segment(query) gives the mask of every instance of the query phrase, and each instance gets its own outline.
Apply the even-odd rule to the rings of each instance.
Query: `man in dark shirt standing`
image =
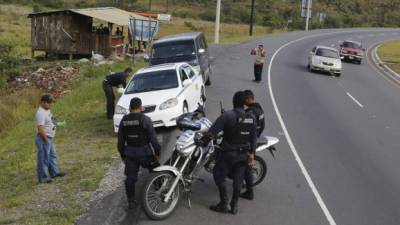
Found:
[[[245,112],[252,113],[256,119],[257,131],[257,137],[260,137],[264,129],[265,125],[264,116],[264,112],[260,104],[256,102],[255,101],[253,92],[250,90],[246,90],[244,91],[245,99],[245,105],[248,107]],[[245,172],[245,177],[244,177],[246,184],[246,192],[245,192],[240,195],[241,197],[249,200],[253,200],[254,198],[253,185],[253,178],[251,165],[249,164]]]
[[[255,149],[257,137],[256,132],[256,123],[253,115],[245,112],[244,107],[244,93],[240,91],[235,93],[233,100],[234,109],[225,112],[219,117],[217,119],[210,129],[205,135],[209,139],[222,131],[224,132],[223,137],[222,150],[217,152],[217,161],[213,171],[214,179],[219,191],[220,199],[219,203],[210,207],[211,210],[216,212],[225,213],[229,212],[236,215],[238,211],[238,202],[244,174],[248,163],[253,163],[254,158],[251,158]],[[231,209],[228,211],[228,198],[227,196],[225,180],[228,174],[232,174],[233,184],[233,192],[230,204]]]
[[[130,103],[130,114],[124,116],[121,121],[118,133],[118,150],[122,159],[125,164],[125,172],[126,178],[125,183],[126,191],[129,207],[131,210],[135,205],[135,185],[137,181],[140,166],[149,169],[159,166],[158,162],[160,154],[161,146],[159,145],[154,127],[150,118],[142,113],[142,103],[140,98],[133,98]]]
[[[114,104],[115,97],[112,86],[116,87],[120,85],[122,85],[124,89],[126,86],[126,81],[128,77],[132,74],[132,70],[131,68],[127,68],[122,72],[107,75],[103,81],[103,90],[104,90],[107,102],[107,107],[106,105],[107,111],[107,116],[108,120],[113,118],[115,105]]]

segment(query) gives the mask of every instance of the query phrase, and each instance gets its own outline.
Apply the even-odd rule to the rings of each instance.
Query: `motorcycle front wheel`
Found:
[[[262,182],[265,178],[267,173],[267,167],[266,163],[263,158],[259,157],[261,156],[256,155],[254,158],[254,165],[252,169],[253,181],[253,186],[255,186]]]
[[[152,173],[147,179],[143,189],[142,198],[142,202],[141,200],[143,210],[148,217],[153,220],[161,220],[165,219],[171,215],[177,207],[180,197],[180,188],[179,184],[176,186],[167,202],[164,202],[165,195],[167,194],[171,187],[176,177],[175,175],[170,172],[166,171],[162,171],[160,172]]]

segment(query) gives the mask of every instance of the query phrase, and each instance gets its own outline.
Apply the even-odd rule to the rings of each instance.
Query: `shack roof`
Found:
[[[129,18],[132,17],[143,20],[149,20],[149,19],[149,18],[133,13],[113,7],[102,7],[100,8],[95,8],[75,9],[57,10],[53,11],[39,12],[35,13],[31,13],[28,17],[31,17],[37,15],[51,14],[63,12],[70,12],[83,15],[115,24],[122,26],[127,26],[129,22]],[[151,20],[154,21],[154,19],[150,19]]]

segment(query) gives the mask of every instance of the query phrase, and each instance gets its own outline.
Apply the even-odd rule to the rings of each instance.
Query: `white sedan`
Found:
[[[308,60],[308,68],[311,72],[316,71],[322,71],[331,73],[338,77],[341,75],[342,71],[342,65],[341,58],[338,51],[334,48],[327,47],[323,46],[315,46],[310,53]]]
[[[204,83],[201,75],[197,72],[187,63],[177,63],[173,64],[163,64],[141,69],[135,73],[117,103],[113,119],[114,123],[114,131],[118,132],[119,125],[121,120],[124,115],[129,113],[129,108],[130,100],[134,97],[139,97],[142,101],[144,113],[151,118],[155,127],[163,126],[168,127],[176,125],[176,118],[184,112],[194,111],[198,106],[198,104],[204,104],[203,97],[205,93]]]

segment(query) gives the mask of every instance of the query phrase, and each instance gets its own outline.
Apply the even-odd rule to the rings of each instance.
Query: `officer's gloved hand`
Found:
[[[255,167],[254,166],[254,162],[255,164],[254,159],[254,153],[249,153],[248,156],[248,163],[251,168]]]
[[[210,141],[212,141],[212,137],[213,137],[211,133],[206,133],[208,132],[204,133],[202,137],[201,138],[196,140],[196,145],[200,146],[205,147],[209,144]]]

